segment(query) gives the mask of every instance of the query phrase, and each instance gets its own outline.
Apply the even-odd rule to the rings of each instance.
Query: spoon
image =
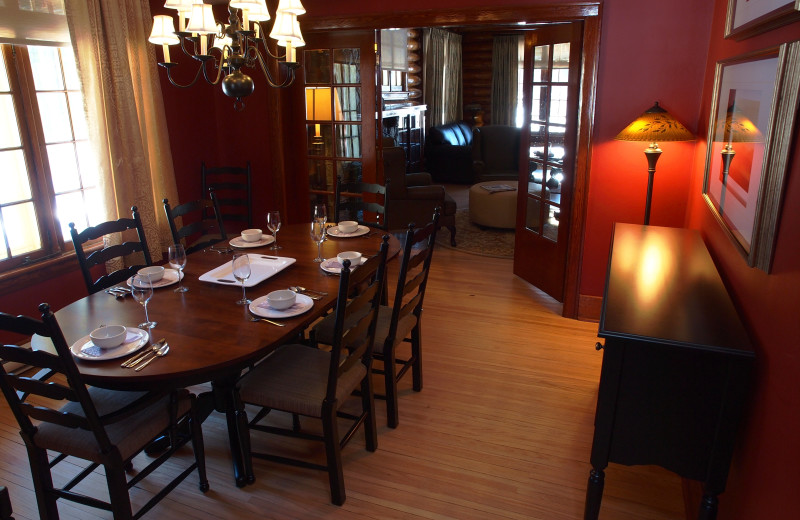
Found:
[[[249,321],[255,322],[262,321],[272,324],[276,326],[282,327],[286,326],[284,325],[286,324],[277,322],[264,318],[257,317],[255,316],[250,316]]]
[[[166,340],[163,338],[153,344],[150,348],[136,354],[127,360],[123,362],[120,366],[126,368],[131,368],[152,354],[158,351],[165,342]]]
[[[136,367],[134,371],[140,371],[148,365],[154,360],[160,357],[166,356],[169,351],[169,344],[165,342],[159,349],[154,352],[155,355],[151,357],[146,361],[142,364]]]
[[[311,290],[301,286],[293,286],[288,288],[291,290],[295,292],[306,293],[312,293],[316,294],[320,296],[327,296],[328,294],[327,292],[323,292],[319,291]]]

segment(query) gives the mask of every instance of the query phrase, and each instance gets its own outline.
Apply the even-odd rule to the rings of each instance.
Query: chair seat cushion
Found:
[[[105,427],[110,443],[117,446],[124,461],[130,458],[166,429],[170,425],[169,406],[169,394],[135,414]],[[68,428],[50,423],[42,423],[33,441],[40,447],[74,456],[102,464],[104,458],[94,434],[90,431]],[[102,416],[123,408],[143,396],[145,392],[128,392],[108,390],[90,387],[89,392],[99,415]],[[191,405],[189,392],[184,389],[178,393],[178,418],[187,413]],[[82,407],[77,403],[71,402],[62,407],[61,411],[84,416]]]
[[[389,332],[391,322],[392,308],[388,306],[381,305],[379,311],[376,327],[375,340],[373,344],[373,351],[379,353],[383,353],[384,345]],[[316,340],[321,344],[330,345],[333,337],[334,315],[330,314],[314,327],[314,332]],[[411,331],[417,324],[417,320],[415,314],[410,314],[401,318],[397,327],[397,331],[394,344],[396,345],[409,335]]]
[[[280,347],[241,379],[239,392],[242,400],[247,403],[312,417],[321,417],[323,400],[325,399],[330,359],[330,352],[325,351],[298,344],[288,344]],[[366,367],[361,363],[356,363],[348,371],[339,376],[336,395],[339,407],[366,376]]]

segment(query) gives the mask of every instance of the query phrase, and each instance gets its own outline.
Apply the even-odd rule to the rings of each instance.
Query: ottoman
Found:
[[[488,181],[477,183],[469,188],[469,216],[471,221],[476,224],[488,227],[514,229],[516,222],[517,190],[518,181]],[[503,186],[511,186],[514,190],[502,191],[489,191],[483,186]]]

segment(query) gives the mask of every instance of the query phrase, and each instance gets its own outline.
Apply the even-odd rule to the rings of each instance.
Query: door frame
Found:
[[[435,9],[408,12],[361,15],[357,14],[317,17],[308,12],[304,21],[304,31],[357,29],[410,28],[465,25],[473,26],[510,25],[522,22],[548,23],[583,20],[583,45],[575,165],[575,177],[573,189],[565,276],[564,299],[561,315],[570,318],[578,318],[581,264],[588,199],[589,178],[598,68],[602,4],[601,0],[570,4],[527,6]]]

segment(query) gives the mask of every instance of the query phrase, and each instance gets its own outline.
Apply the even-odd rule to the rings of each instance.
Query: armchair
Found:
[[[383,149],[383,159],[386,188],[386,200],[387,230],[398,230],[407,229],[409,222],[421,226],[428,222],[436,207],[441,207],[439,225],[449,229],[451,236],[451,245],[456,246],[455,236],[456,232],[455,222],[456,202],[445,191],[444,187],[440,185],[432,185],[431,174],[424,172],[406,174],[405,151],[399,147],[388,147]]]
[[[520,129],[512,126],[496,125],[474,128],[473,145],[472,149],[473,155],[473,167],[475,182],[503,180],[517,180],[519,176],[518,171],[520,147]]]

